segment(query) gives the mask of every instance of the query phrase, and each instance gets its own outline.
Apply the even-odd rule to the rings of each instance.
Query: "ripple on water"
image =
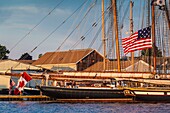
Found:
[[[84,104],[79,103],[75,104],[65,103],[48,103],[30,102],[0,102],[0,113],[24,113],[65,113],[105,113],[166,113],[170,112],[170,104],[168,103],[159,103],[155,104],[143,103],[137,103],[133,104],[123,103],[90,103],[92,104],[86,103],[82,103]]]

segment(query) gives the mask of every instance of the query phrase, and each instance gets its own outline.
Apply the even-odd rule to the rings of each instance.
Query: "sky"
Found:
[[[50,51],[55,51],[67,35],[72,24],[73,24],[75,17],[79,12],[78,12],[63,25],[57,30],[33,52],[31,54],[30,51],[40,43],[58,26],[82,4],[85,0],[63,0],[65,1],[59,0],[9,0],[11,1],[5,0],[0,0],[0,44],[6,46],[10,51],[9,58],[16,59],[18,59],[22,54],[26,52],[30,53],[33,57],[34,59],[38,58],[38,55]],[[23,39],[24,36],[29,33],[29,31],[47,15],[58,3],[62,2],[50,15],[45,19],[27,36]],[[89,2],[86,4],[88,5],[91,3]],[[71,42],[73,41],[69,42],[67,43],[73,43]],[[73,42],[75,41],[74,39]]]
[[[36,0],[0,0],[0,44],[7,47],[8,50],[10,50],[9,58],[14,59],[19,59],[22,54],[28,52],[34,59],[38,59],[39,54],[43,54],[47,52],[56,51],[57,49],[68,36],[70,38],[62,45],[61,50],[65,50],[74,49],[74,45],[77,43],[78,46],[75,46],[79,49],[83,49],[89,47],[98,49],[101,42],[101,32],[99,35],[97,40],[93,46],[89,46],[89,45],[95,36],[100,26],[98,24],[101,24],[101,20],[97,20],[101,17],[101,1],[97,0],[97,2],[94,0]],[[124,25],[124,33],[126,36],[129,28],[129,17],[127,15],[125,18],[125,24],[127,21],[128,25]],[[122,9],[123,11],[127,7],[127,3],[129,3],[129,0],[126,0]],[[135,5],[134,10],[140,7],[139,6],[140,0],[137,0],[137,5]],[[109,0],[105,0],[105,10],[109,4]],[[82,36],[87,37],[80,43],[78,43]],[[96,28],[92,28],[93,23],[98,23]],[[82,5],[83,6],[72,15],[75,10]],[[46,17],[38,26],[37,24],[45,17]],[[134,22],[138,21],[138,18],[134,18]],[[72,31],[76,28],[73,34],[69,35]],[[137,12],[133,15],[139,16]],[[36,50],[32,51],[36,46],[37,48]],[[67,20],[67,19],[71,14],[72,16]],[[125,14],[121,11],[121,15]],[[134,29],[137,29],[136,25]],[[48,15],[51,10],[52,12]],[[61,4],[57,6],[60,2]],[[52,10],[56,7],[54,11]],[[84,15],[87,13],[86,17]],[[53,32],[56,28],[57,30]]]

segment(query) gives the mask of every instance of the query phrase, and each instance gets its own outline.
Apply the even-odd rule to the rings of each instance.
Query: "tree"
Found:
[[[43,55],[44,54],[39,54],[38,58],[42,57]]]
[[[0,45],[0,57],[1,61],[3,59],[8,59],[8,58],[7,54],[11,53],[9,52],[11,51],[7,50],[8,49],[4,46]]]
[[[150,49],[142,50],[141,53],[142,56],[153,56],[153,48]],[[155,47],[156,57],[162,57],[162,51],[159,49],[158,48],[157,46]]]
[[[21,60],[32,60],[32,56],[27,53],[26,53],[22,54],[22,56],[18,59]]]

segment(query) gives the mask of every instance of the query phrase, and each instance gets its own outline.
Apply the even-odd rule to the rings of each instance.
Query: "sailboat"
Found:
[[[124,95],[125,89],[121,87],[115,87],[116,84],[112,84],[114,83],[110,78],[110,80],[109,84],[102,85],[100,82],[99,87],[94,84],[90,84],[90,86],[86,84],[85,85],[87,86],[80,86],[82,85],[81,83],[77,85],[67,86],[66,84],[64,87],[50,86],[38,86],[38,87],[42,92],[44,94],[52,98],[63,99],[113,99],[126,98],[130,98],[130,96],[126,96]],[[104,0],[102,0],[102,24],[104,24]],[[115,12],[116,10],[116,0],[113,0],[113,7]],[[84,83],[84,81],[87,81],[87,78],[83,78],[85,79],[81,82]],[[94,81],[94,79],[89,80],[93,83]],[[104,33],[102,33],[102,35],[103,37],[104,38]],[[104,27],[103,26],[102,31],[104,31]],[[103,44],[104,42],[105,39],[103,39]],[[106,60],[104,57],[104,61]],[[104,56],[106,56],[105,54]],[[97,74],[96,75],[97,77]]]
[[[133,100],[135,101],[152,102],[170,102],[170,88],[168,87],[148,87],[144,88],[130,88],[128,89],[130,93],[128,94],[127,92],[127,95],[131,95],[132,96],[133,94]],[[168,14],[168,10],[165,4],[165,1],[163,0],[160,2],[159,1],[161,0],[156,0],[158,1],[153,1],[151,5],[152,5],[152,34],[154,38],[155,36],[155,30],[154,32],[155,28],[155,5],[158,5],[160,9],[164,9],[167,15],[168,24],[169,26],[169,31],[170,29],[170,22]],[[154,66],[156,69],[156,52],[154,52]],[[158,74],[158,78],[154,78],[157,79],[159,79],[159,75]],[[155,38],[153,40],[155,43]],[[155,45],[154,46],[155,48]]]
[[[106,87],[80,87],[66,87],[48,86],[38,86],[39,89],[46,95],[53,98],[61,98],[72,99],[70,98],[82,99],[93,98],[91,99],[106,98],[129,98],[133,97],[134,101],[139,101],[137,100],[144,101],[148,100],[151,101],[166,101],[170,102],[170,89],[156,88],[141,88],[143,89],[138,88],[134,88]],[[157,75],[155,71],[156,69],[156,62],[155,41],[154,36],[155,38],[155,23],[154,16],[153,14],[152,21],[152,38],[154,51],[153,56],[153,66],[154,68],[152,73],[147,73],[141,72],[143,73],[125,72],[121,72],[120,63],[119,47],[118,30],[117,26],[116,7],[116,0],[111,0],[113,1],[114,15],[114,24],[116,28],[115,27],[116,42],[116,46],[117,66],[118,66],[117,71],[119,72],[107,72],[109,73],[103,72],[91,72],[90,75],[94,77],[96,75],[102,75],[102,77],[121,78],[127,78],[127,80],[131,78],[139,78],[154,79]],[[88,76],[89,78],[89,72],[63,72],[63,74],[74,78],[74,77],[79,75],[82,76]],[[104,51],[104,61],[103,66],[105,70],[106,64],[106,58],[105,60],[106,55]],[[104,34],[103,32],[103,45],[105,45],[105,41]],[[154,10],[155,5],[152,5],[152,13]],[[101,23],[104,23],[104,19],[103,22]],[[105,46],[102,47],[105,48]],[[103,0],[101,1],[104,2]]]

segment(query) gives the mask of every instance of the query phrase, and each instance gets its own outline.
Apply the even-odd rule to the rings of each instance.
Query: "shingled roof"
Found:
[[[64,51],[52,52],[48,52],[46,53],[36,61],[32,63],[34,64],[32,65],[36,65],[49,64],[57,64],[72,63],[76,63],[89,54],[94,51],[96,50],[92,49],[80,49],[78,50],[72,50]]]
[[[103,67],[103,62],[98,62],[93,65],[84,70],[85,71],[103,71],[104,70]],[[106,70],[109,71],[116,71],[117,69],[117,61],[109,61],[107,62],[106,63]],[[119,62],[121,63],[121,69],[125,69],[127,67],[131,65],[131,62],[129,61],[123,61]],[[137,62],[136,59],[135,62]]]

